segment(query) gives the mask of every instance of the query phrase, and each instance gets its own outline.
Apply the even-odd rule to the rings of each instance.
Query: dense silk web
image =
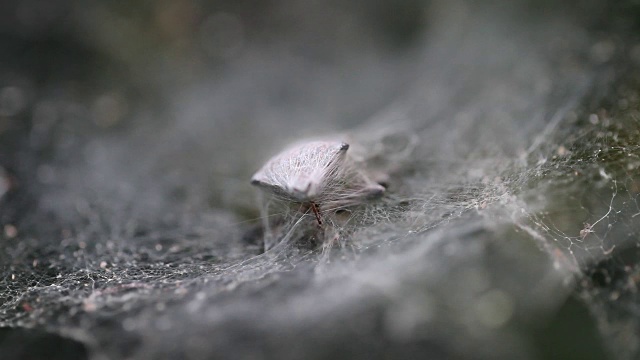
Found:
[[[257,49],[221,80],[218,74],[171,97],[171,118],[161,125],[143,109],[130,126],[112,133],[95,130],[78,136],[67,129],[82,128],[85,118],[65,113],[82,106],[48,98],[39,102],[60,108],[65,115],[50,121],[45,136],[37,125],[29,132],[28,150],[38,138],[51,145],[51,155],[42,160],[34,149],[17,154],[25,165],[17,177],[31,179],[19,190],[34,199],[30,212],[14,224],[4,225],[0,260],[0,327],[39,328],[77,340],[88,347],[91,358],[206,358],[215,352],[254,359],[268,349],[274,358],[328,358],[335,347],[346,354],[367,348],[377,354],[408,355],[421,345],[444,358],[538,358],[529,333],[572,297],[579,298],[593,317],[605,347],[616,359],[634,359],[640,355],[639,283],[640,279],[640,88],[636,49],[621,39],[591,39],[591,32],[561,19],[515,25],[491,12],[461,18],[462,8],[442,4],[431,34],[417,41],[413,51],[370,63],[379,50],[349,46],[351,57],[337,58],[318,73],[316,61]],[[331,180],[317,198],[324,220],[321,226],[308,206],[281,192],[259,192],[250,186],[251,174],[267,161],[268,166],[254,179],[270,184],[291,182],[282,174],[321,168]],[[300,157],[284,156],[286,160],[314,159],[318,164],[269,162],[269,155],[301,139],[335,136],[350,145],[348,162],[337,162],[340,150],[309,154],[294,147]],[[352,194],[372,183],[385,183],[384,195],[365,200]],[[0,201],[12,202],[8,172],[0,167]],[[393,90],[381,94],[376,87],[348,76],[379,80]],[[615,40],[618,50],[602,61],[604,48]],[[449,22],[463,24],[466,31],[449,32]],[[261,344],[257,349],[243,345],[246,338]],[[325,108],[313,108],[330,97],[334,102]],[[255,68],[269,75],[256,80]]]

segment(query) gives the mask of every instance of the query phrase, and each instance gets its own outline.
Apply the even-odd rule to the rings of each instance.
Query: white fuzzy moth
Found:
[[[323,213],[334,211],[351,206],[358,205],[369,199],[380,197],[386,191],[383,186],[371,180],[360,166],[347,155],[349,144],[341,141],[325,141],[320,140],[301,142],[293,145],[268,160],[259,171],[253,175],[251,183],[282,201],[300,205],[300,209],[305,212],[310,209],[316,217],[318,225],[322,225]]]

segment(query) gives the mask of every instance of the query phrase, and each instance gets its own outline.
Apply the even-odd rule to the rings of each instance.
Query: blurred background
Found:
[[[132,1],[10,0],[0,3],[0,351],[5,359],[227,359],[384,359],[407,358],[459,359],[635,359],[640,357],[639,279],[640,191],[640,2],[633,0],[533,1],[411,0]],[[273,252],[263,252],[260,206],[248,179],[269,157],[294,140],[345,132],[371,154],[376,165],[391,177],[385,200],[356,211],[345,246],[326,251],[312,244],[315,236],[287,224],[282,230],[284,245]],[[393,139],[415,136],[419,142],[411,152],[393,152]]]

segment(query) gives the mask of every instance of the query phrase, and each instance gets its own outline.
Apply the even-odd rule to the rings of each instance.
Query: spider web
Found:
[[[35,99],[23,142],[6,145],[19,164],[0,171],[3,231],[0,267],[0,327],[41,329],[77,341],[87,347],[90,358],[298,358],[407,357],[511,359],[548,358],[534,335],[572,297],[578,298],[595,321],[599,340],[572,347],[573,333],[551,334],[559,352],[568,349],[578,356],[604,356],[601,346],[615,359],[636,359],[640,354],[637,282],[639,278],[640,188],[640,75],[633,38],[598,35],[586,25],[569,24],[558,15],[515,24],[512,15],[522,11],[455,2],[431,5],[432,28],[406,53],[371,60],[381,49],[355,46],[372,34],[356,21],[350,50],[338,48],[329,65],[259,47],[218,73],[182,88],[167,85],[169,116],[159,121],[146,106],[132,109],[130,122],[109,129],[85,127],[91,119],[84,100],[52,94]],[[278,245],[264,252],[265,229],[249,181],[251,173],[288,141],[330,132],[348,134],[359,146],[367,170],[389,176],[389,188],[383,199],[356,206],[341,214],[329,214],[324,228],[319,230],[313,215],[287,206],[268,213]],[[281,46],[306,44],[315,31],[306,27],[300,38],[283,38]],[[346,22],[320,10],[326,30]],[[376,81],[403,92],[390,103],[391,90],[374,92]],[[43,109],[60,115],[41,119]],[[578,319],[567,323],[577,333]]]

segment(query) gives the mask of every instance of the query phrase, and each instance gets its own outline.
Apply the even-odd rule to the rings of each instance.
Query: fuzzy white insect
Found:
[[[302,205],[301,209],[312,210],[319,225],[323,224],[321,213],[325,211],[333,211],[346,207],[360,204],[367,200],[381,196],[386,191],[384,187],[370,179],[365,173],[348,155],[349,144],[339,141],[308,141],[295,144],[268,160],[260,170],[253,175],[251,183],[257,186],[281,200]]]

